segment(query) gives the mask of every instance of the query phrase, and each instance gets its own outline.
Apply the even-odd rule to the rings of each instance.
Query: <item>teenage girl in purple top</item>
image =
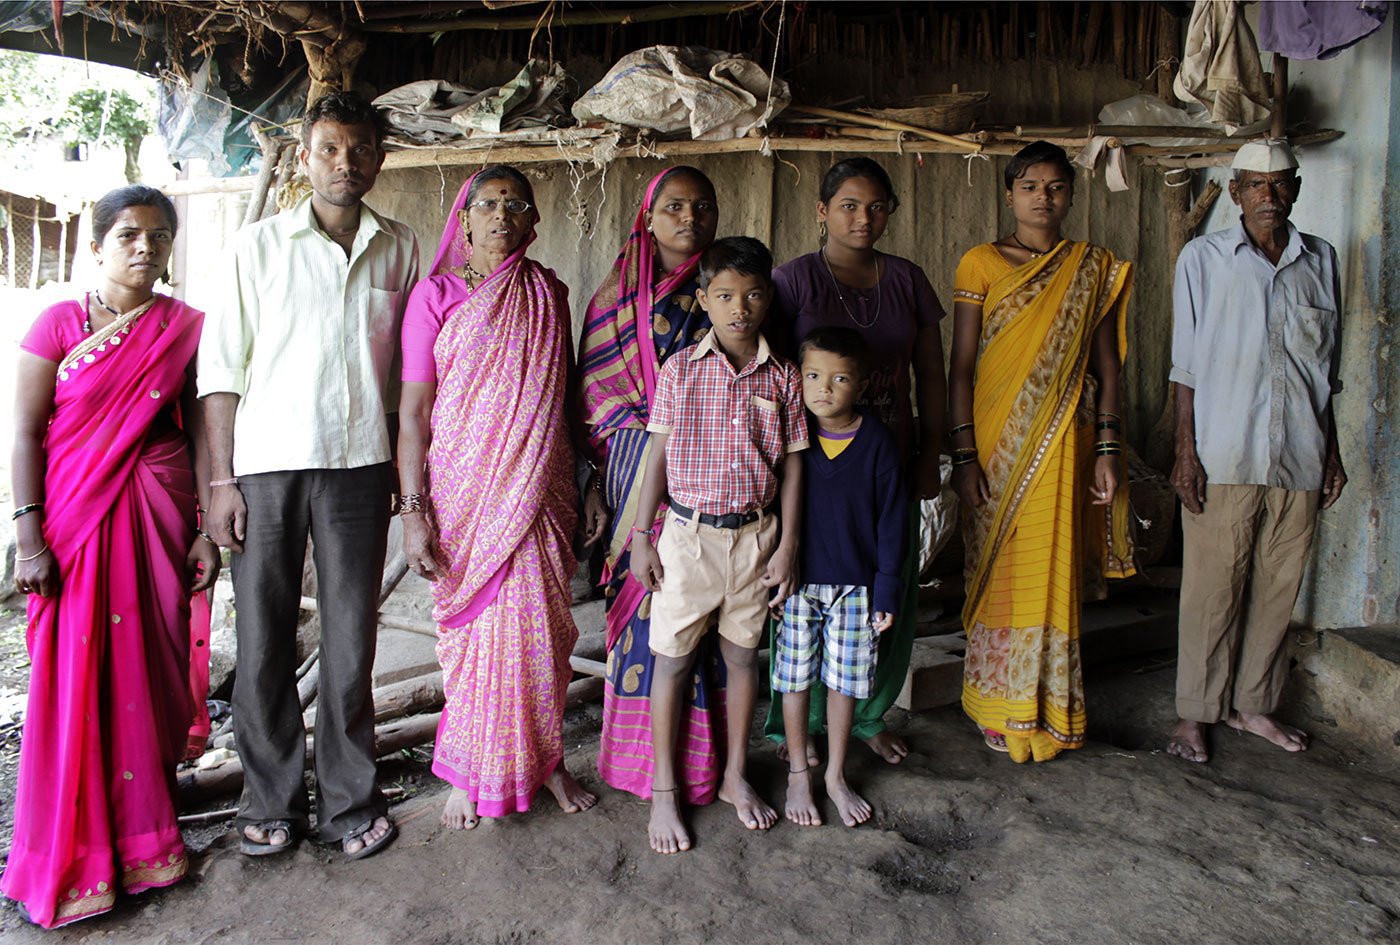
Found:
[[[872,159],[859,157],[834,163],[822,180],[816,211],[821,245],[815,252],[792,259],[774,272],[776,296],[767,336],[783,355],[793,356],[802,339],[817,326],[853,327],[863,335],[873,356],[870,383],[860,403],[875,408],[893,433],[911,479],[910,531],[918,529],[918,498],[935,496],[939,488],[938,460],[945,413],[946,385],[939,321],[945,313],[921,267],[910,261],[875,249],[899,203],[887,172]],[[904,575],[905,597],[892,630],[881,635],[876,678],[871,696],[857,703],[852,733],[888,762],[897,765],[908,752],[903,740],[885,729],[883,716],[900,691],[909,667],[917,606],[917,540],[910,540]],[[782,740],[782,719],[777,711],[771,712],[765,732],[776,741]],[[810,730],[820,732],[824,718],[824,705],[814,697]],[[809,764],[817,761],[809,741]],[[914,395],[918,402],[917,423],[913,409]]]

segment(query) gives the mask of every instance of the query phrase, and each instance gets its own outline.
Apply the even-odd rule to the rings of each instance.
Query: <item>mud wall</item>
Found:
[[[1137,281],[1130,309],[1130,351],[1125,373],[1127,410],[1133,442],[1142,450],[1165,404],[1171,314],[1164,185],[1158,170],[1135,170],[1132,190],[1111,194],[1100,179],[1081,172],[1066,232],[1073,238],[1091,240],[1137,263]],[[1006,158],[968,161],[958,155],[876,155],[892,176],[901,203],[879,248],[911,259],[924,268],[945,307],[951,310],[952,281],[959,257],[969,248],[1009,231],[1013,222],[1004,206],[1002,176]],[[543,219],[530,255],[553,268],[570,288],[576,333],[587,301],[611,265],[633,220],[648,179],[671,163],[653,159],[621,159],[599,172],[555,164],[521,165],[533,183]],[[691,160],[715,181],[721,210],[720,235],[755,235],[770,245],[779,263],[817,248],[815,209],[821,175],[834,161],[858,152],[782,152],[773,159],[754,154],[715,155]],[[957,72],[925,71],[901,80],[900,91],[923,91],[961,82],[962,89],[992,88],[993,119],[1053,124],[1092,120],[1103,103],[1141,91],[1138,85],[1102,69],[1061,68],[1043,61],[1013,63],[1002,70],[981,65]],[[376,208],[411,225],[419,235],[425,266],[430,262],[456,191],[476,166],[385,171],[368,201]],[[834,62],[826,74],[840,75],[844,67]]]

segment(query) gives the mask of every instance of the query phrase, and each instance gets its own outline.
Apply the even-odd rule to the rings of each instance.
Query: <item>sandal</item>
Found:
[[[247,825],[240,833],[240,852],[248,856],[263,856],[286,852],[293,847],[296,839],[289,822],[284,820],[269,820]],[[247,827],[254,827],[262,831],[266,839],[259,841],[247,836]],[[272,834],[281,830],[287,837],[285,842],[278,844],[271,842]]]
[[[986,746],[995,751],[1005,753],[1009,751],[1004,733],[986,727],[982,732]]]
[[[374,827],[374,820],[366,822],[356,829],[349,831],[341,840],[342,851],[348,859],[359,860],[370,856],[387,846],[398,834],[397,826],[390,821],[388,830],[376,840],[370,841],[362,838]],[[349,852],[346,848],[349,842],[359,839],[364,845],[361,849],[353,853]]]

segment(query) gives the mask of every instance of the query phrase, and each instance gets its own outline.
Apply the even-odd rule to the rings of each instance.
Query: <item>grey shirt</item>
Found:
[[[1232,227],[1194,239],[1183,249],[1176,266],[1171,380],[1193,389],[1197,450],[1209,483],[1256,484],[1295,490],[1321,489],[1328,429],[1327,410],[1331,395],[1341,389],[1339,378],[1340,283],[1336,253],[1331,245],[1288,224],[1289,241],[1276,267],[1250,240],[1241,220]]]

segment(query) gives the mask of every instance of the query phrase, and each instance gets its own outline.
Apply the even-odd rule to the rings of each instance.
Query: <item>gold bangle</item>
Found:
[[[26,562],[34,560],[41,556],[45,553],[49,551],[49,547],[46,541],[42,549],[31,556],[17,556],[15,560],[18,562]]]

